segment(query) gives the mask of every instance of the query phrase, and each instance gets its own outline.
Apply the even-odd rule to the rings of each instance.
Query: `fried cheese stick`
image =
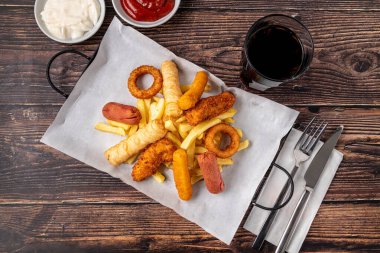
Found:
[[[179,107],[183,110],[187,110],[193,108],[197,102],[198,102],[202,95],[206,86],[208,79],[207,73],[203,71],[199,71],[201,72],[197,72],[190,89],[183,95],[180,98],[178,102]]]
[[[104,154],[107,159],[112,165],[117,166],[126,161],[127,159],[136,154],[143,149],[148,145],[157,141],[164,137],[167,132],[165,128],[162,120],[155,120],[149,122],[146,126],[140,129],[134,134],[125,140],[122,141],[118,144],[108,149]]]
[[[165,111],[163,117],[164,121],[169,120],[176,120],[182,115],[182,111],[179,107],[177,103],[182,94],[179,81],[179,77],[178,70],[176,64],[172,61],[164,61],[161,66],[161,71],[163,78],[163,93],[165,100]]]

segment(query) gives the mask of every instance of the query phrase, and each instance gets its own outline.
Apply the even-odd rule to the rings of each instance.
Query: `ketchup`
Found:
[[[133,19],[137,21],[150,21],[148,22],[156,21],[160,19],[170,13],[170,12],[174,7],[174,0],[120,0],[122,6],[125,12]]]

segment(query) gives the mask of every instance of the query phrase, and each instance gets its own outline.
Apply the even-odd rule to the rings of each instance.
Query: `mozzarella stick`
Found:
[[[190,174],[188,167],[188,160],[186,151],[182,149],[178,149],[174,152],[173,157],[173,171],[175,184],[178,192],[179,198],[186,201],[192,198],[192,188]]]
[[[208,77],[206,72],[202,71],[196,73],[196,75],[190,89],[183,95],[180,98],[178,102],[179,107],[183,110],[187,110],[194,107],[197,102],[198,102],[202,95],[208,80]]]
[[[179,107],[177,103],[182,94],[179,81],[179,76],[177,67],[175,63],[171,61],[164,61],[161,66],[161,70],[163,78],[163,93],[165,100],[165,111],[163,117],[164,121],[169,120],[176,120],[182,115],[182,111]]]
[[[118,144],[108,149],[104,154],[107,159],[112,165],[117,166],[126,161],[132,156],[136,154],[143,149],[148,145],[157,141],[164,137],[167,132],[162,121],[163,120],[155,120],[150,122],[144,127],[140,129],[134,134],[125,140],[122,141]]]

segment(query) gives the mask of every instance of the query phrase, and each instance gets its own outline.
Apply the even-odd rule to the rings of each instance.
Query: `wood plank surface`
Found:
[[[181,3],[180,8],[202,9],[238,9],[267,10],[275,11],[284,10],[311,10],[315,11],[324,10],[346,10],[369,11],[380,11],[380,0],[364,0],[360,1],[344,0],[337,0],[333,1],[325,0],[310,1],[298,0],[279,0],[275,1],[257,0],[254,1],[250,0],[236,0],[232,1],[216,0],[183,0]],[[30,7],[34,5],[34,1],[26,0],[1,0],[0,6],[5,6]],[[112,7],[112,0],[105,0],[106,6]]]
[[[250,244],[254,237],[242,228],[238,232],[230,247],[222,243],[202,230],[197,226],[177,215],[171,210],[157,204],[105,205],[77,205],[0,205],[0,237],[12,239],[14,243],[0,246],[0,251],[9,252],[15,252],[20,249],[24,252],[36,252],[48,250],[52,252],[119,252],[126,250],[137,252],[143,252],[148,251],[159,252],[249,252]],[[380,237],[378,230],[380,223],[378,208],[376,204],[338,204],[323,204],[311,228],[303,247],[303,252],[319,252],[328,248],[330,252],[347,252],[359,249],[363,252],[367,250],[380,250]],[[272,247],[268,247],[264,252],[271,252]],[[363,223],[365,219],[366,230],[363,230]]]
[[[77,45],[63,45],[50,40],[38,29],[33,12],[34,0],[0,0],[0,136],[0,189],[0,252],[188,252],[252,252],[250,245],[255,236],[240,227],[230,247],[224,244],[199,227],[118,180],[85,165],[39,142],[65,100],[50,88],[45,77],[46,63],[55,53],[63,49],[73,48],[81,50],[90,56],[96,50],[115,13],[110,0],[106,0],[107,12],[104,24],[93,38]],[[338,125],[343,124],[346,128],[336,148],[344,154],[344,159],[317,215],[302,248],[302,252],[380,252],[380,55],[380,1],[324,0],[311,1],[295,0],[263,1],[240,0],[234,1],[210,0],[185,0],[172,20],[160,27],[138,30],[180,56],[200,65],[224,80],[229,86],[239,86],[240,56],[245,34],[252,23],[260,17],[273,13],[281,13],[296,16],[309,28],[315,42],[315,54],[310,70],[302,78],[266,92],[253,92],[301,111],[298,122],[305,122],[315,115],[319,115],[330,123],[326,134],[330,134]],[[57,60],[52,69],[52,77],[68,92],[72,89],[86,64],[83,59],[66,57]],[[274,248],[267,243],[262,252],[273,252]]]
[[[303,22],[309,27],[315,42],[315,55],[311,68],[304,77],[264,93],[255,92],[283,104],[294,105],[316,104],[321,105],[331,104],[344,106],[365,105],[378,106],[380,102],[380,91],[378,83],[380,76],[380,68],[378,68],[378,53],[380,49],[380,14],[373,12],[339,12],[331,11],[321,12],[314,16],[312,11],[302,11],[299,15]],[[95,50],[113,16],[113,10],[109,8],[105,23],[95,37],[82,45],[66,46],[52,42],[37,30],[33,14],[30,7],[2,7],[0,11],[0,23],[4,24],[0,31],[9,35],[0,37],[0,79],[7,81],[0,87],[0,104],[16,104],[52,103],[63,102],[63,99],[57,98],[46,82],[45,73],[46,65],[50,57],[60,50],[66,48],[78,48],[89,54]],[[182,9],[170,22],[158,28],[140,30],[145,34],[179,55],[207,69],[225,81],[228,85],[235,86],[240,85],[239,79],[241,46],[246,32],[252,22],[261,16],[271,13],[266,11],[233,11],[201,10],[197,11]],[[73,72],[69,66],[58,67],[52,71],[58,79],[67,76],[62,84],[74,84],[80,74],[75,68]],[[288,14],[298,14],[293,12],[284,12]],[[41,100],[41,93],[46,95]],[[27,31],[33,30],[37,31],[32,33]],[[288,96],[282,96],[286,92]]]

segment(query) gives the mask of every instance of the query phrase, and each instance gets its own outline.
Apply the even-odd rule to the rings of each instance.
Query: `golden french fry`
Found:
[[[186,150],[188,159],[188,165],[189,169],[190,169],[194,168],[194,164],[195,150],[195,141],[193,141],[190,145],[188,149]]]
[[[146,116],[146,121],[147,123],[152,120],[149,117],[150,112],[149,108],[150,109],[151,100],[150,98],[148,99],[144,99],[145,110]]]
[[[204,137],[204,133],[200,134],[197,138],[198,140],[202,140]]]
[[[233,108],[230,109],[226,112],[221,114],[214,118],[216,118],[222,120],[229,118],[232,118],[237,112],[237,110]]]
[[[113,121],[108,119],[106,120],[108,124],[114,127],[120,127],[124,129],[126,133],[127,131],[128,133],[129,128],[130,130],[131,125],[130,125],[123,123],[115,121]]]
[[[140,128],[143,128],[147,123],[148,122],[146,116],[146,112],[145,103],[143,99],[137,99],[137,107],[140,112],[141,116],[141,119],[139,125]]]
[[[152,98],[154,101],[155,102],[157,102],[161,99],[163,98],[155,96]]]
[[[230,158],[217,158],[217,161],[218,165],[232,165],[234,163],[232,159]]]
[[[149,112],[150,116],[149,117],[150,120],[161,119],[164,113],[165,107],[165,100],[162,98],[157,101],[158,102],[153,102],[150,107]]]
[[[126,163],[129,164],[133,164],[134,163],[136,159],[139,154],[136,154],[134,155],[127,160]]]
[[[193,167],[195,168],[190,171],[192,177],[193,176],[202,176],[203,174],[202,175],[202,171],[198,166],[197,168]]]
[[[235,129],[237,132],[240,138],[244,137],[243,136],[243,133],[241,129],[239,128],[235,128]]]
[[[181,123],[185,121],[186,121],[186,117],[184,116],[182,116],[176,120],[176,123]]]
[[[167,120],[166,122],[165,120],[164,126],[165,124],[165,129],[166,129],[172,132],[177,132],[177,130],[172,120]]]
[[[98,131],[106,132],[118,135],[125,136],[126,136],[126,132],[123,128],[119,127],[115,127],[104,123],[102,122],[96,124],[95,129],[100,130]]]
[[[195,154],[200,154],[204,153],[208,151],[207,148],[206,148],[202,146],[196,146],[195,149]]]
[[[203,179],[203,176],[192,176],[191,179],[191,184],[193,185],[199,181]]]
[[[231,124],[235,123],[235,120],[232,118],[227,118],[223,121],[226,123]]]
[[[131,136],[136,133],[139,127],[138,125],[132,125],[128,133],[129,136]]]
[[[163,183],[165,181],[165,177],[161,172],[157,171],[156,173],[152,175],[155,180],[160,183]]]
[[[178,129],[178,131],[182,138],[185,139],[188,134],[193,127],[194,126],[189,125],[191,124],[185,123],[180,123]]]
[[[240,151],[249,147],[249,140],[248,139],[240,143],[238,150],[239,151]]]
[[[181,88],[182,93],[184,93],[189,90],[192,84],[185,84],[180,86]],[[210,83],[208,82],[205,87],[204,92],[208,92],[212,90],[212,87]]]
[[[166,138],[167,138],[179,147],[180,147],[181,143],[181,141],[176,135],[171,132],[169,132],[166,134]]]
[[[181,148],[186,149],[187,149],[194,140],[201,134],[207,130],[215,125],[220,123],[222,121],[219,119],[213,118],[213,119],[201,122],[192,129],[181,145]]]

